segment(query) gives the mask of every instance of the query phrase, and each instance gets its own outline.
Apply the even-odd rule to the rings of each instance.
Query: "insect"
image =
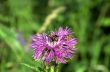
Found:
[[[58,41],[58,37],[55,33],[51,33],[49,36],[52,42],[57,41]]]
[[[73,38],[73,36],[71,35],[65,35],[64,40],[67,41]]]

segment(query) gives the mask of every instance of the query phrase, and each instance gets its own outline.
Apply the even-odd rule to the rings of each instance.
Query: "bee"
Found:
[[[58,37],[55,33],[51,33],[49,36],[52,42],[57,41],[58,41]]]
[[[71,35],[66,35],[64,38],[65,41],[67,41],[73,38],[73,36]]]

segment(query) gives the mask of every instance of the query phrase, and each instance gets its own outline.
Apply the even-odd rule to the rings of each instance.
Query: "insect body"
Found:
[[[54,33],[50,34],[49,36],[52,42],[56,41],[57,43],[58,39],[58,36]]]
[[[67,41],[73,38],[73,36],[71,35],[66,35],[64,38],[65,41]]]

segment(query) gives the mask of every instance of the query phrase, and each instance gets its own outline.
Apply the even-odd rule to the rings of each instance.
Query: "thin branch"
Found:
[[[53,20],[57,17],[59,13],[63,12],[65,9],[64,5],[63,7],[62,5],[61,7],[59,7],[52,11],[52,13],[47,16],[44,22],[42,27],[41,28],[38,32],[42,32],[46,30],[46,29],[52,21]]]

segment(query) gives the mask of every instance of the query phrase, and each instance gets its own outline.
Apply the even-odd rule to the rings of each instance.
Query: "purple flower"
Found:
[[[40,35],[40,33],[33,36],[32,39],[31,44],[31,48],[33,48],[35,52],[34,57],[34,59],[38,59],[42,61],[47,62],[49,63],[53,61],[54,62],[66,63],[67,61],[67,59],[71,59],[73,56],[76,49],[77,48],[74,48],[76,44],[77,43],[76,38],[73,37],[72,34],[71,30],[68,28],[67,27],[65,28],[60,27],[58,30],[59,31],[52,32],[54,31],[50,32],[50,34],[41,33]]]
[[[20,32],[18,32],[17,39],[19,43],[23,46],[27,45],[26,44],[26,41],[25,40],[22,36],[22,33]]]

